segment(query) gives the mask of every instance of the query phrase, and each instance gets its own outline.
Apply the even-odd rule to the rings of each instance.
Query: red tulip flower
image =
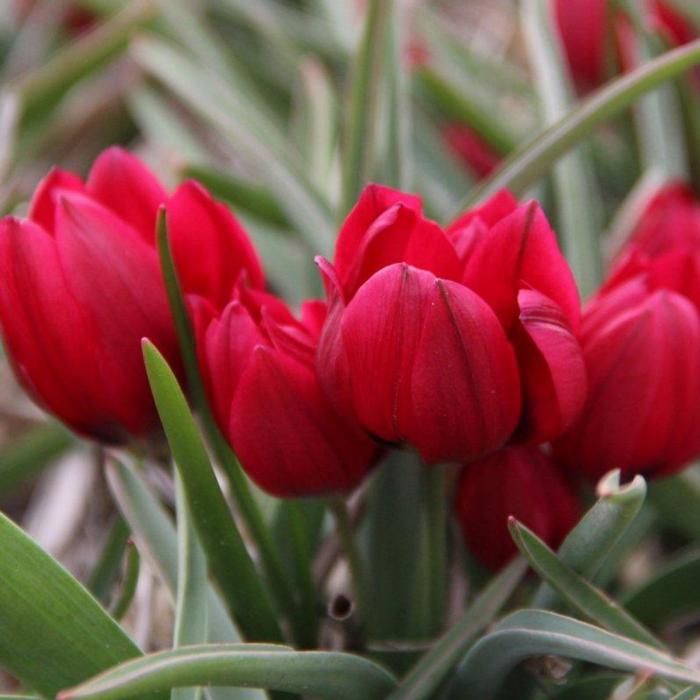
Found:
[[[596,479],[614,467],[629,475],[664,476],[679,470],[700,451],[700,322],[697,309],[687,298],[668,290],[650,291],[643,276],[638,276],[590,302],[585,311],[581,334],[581,338],[588,375],[589,395],[581,417],[555,444],[558,458],[571,467]]]
[[[493,570],[499,569],[518,552],[506,525],[510,515],[522,522],[552,547],[558,547],[579,518],[580,510],[575,496],[563,475],[548,456],[536,447],[511,447],[502,450],[466,466],[459,481],[456,500],[457,517],[470,552],[482,563]]]
[[[442,137],[450,150],[456,155],[458,159],[466,165],[477,178],[484,178],[491,174],[498,166],[502,158],[498,152],[472,129],[465,125],[457,123],[445,125],[441,132]]]
[[[376,458],[377,448],[353,421],[341,416],[325,397],[316,376],[315,363],[316,344],[327,311],[323,302],[305,302],[301,321],[294,318],[285,305],[273,296],[241,289],[219,315],[208,306],[195,299],[199,347],[202,370],[219,426],[234,448],[245,470],[260,487],[274,495],[282,497],[326,495],[348,491],[360,482]]]
[[[368,186],[344,223],[337,242],[334,265],[319,259],[331,304],[318,351],[319,376],[325,391],[341,413],[355,417],[368,433],[383,443],[413,445],[427,462],[469,461],[496,449],[513,438],[536,443],[551,439],[574,420],[586,395],[581,352],[572,330],[578,324],[578,296],[572,277],[545,217],[535,203],[520,205],[504,192],[479,208],[460,217],[447,232],[423,216],[419,198],[376,185]]]
[[[119,148],[110,148],[98,158],[85,182],[71,173],[54,169],[37,188],[26,220],[7,216],[0,224],[0,322],[8,354],[19,379],[36,401],[79,433],[115,443],[130,437],[147,437],[159,424],[143,366],[139,341],[145,336],[152,340],[178,372],[181,362],[155,247],[155,222],[160,205],[167,207],[175,261],[186,291],[199,294],[220,307],[240,277],[256,289],[264,283],[259,261],[247,237],[232,215],[195,182],[185,182],[170,196],[143,163]]]
[[[578,88],[583,92],[597,87],[607,80],[608,55],[612,55],[615,47],[623,70],[629,70],[638,64],[632,27],[627,17],[613,7],[613,3],[608,0],[552,0],[554,16],[572,76]],[[674,47],[695,39],[697,32],[688,18],[663,0],[645,0],[644,7],[650,28],[658,32]]]

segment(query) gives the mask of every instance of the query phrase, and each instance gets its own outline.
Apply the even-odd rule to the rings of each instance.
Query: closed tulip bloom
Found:
[[[219,426],[230,442],[248,475],[264,490],[278,497],[313,496],[343,493],[358,485],[376,458],[377,448],[356,423],[339,414],[322,393],[315,369],[315,353],[318,336],[325,314],[325,305],[307,301],[302,310],[302,321],[297,320],[281,302],[270,296],[253,296],[245,294],[235,296],[222,313],[201,321],[210,312],[198,301],[198,344],[203,375]]]
[[[571,329],[578,324],[578,298],[571,274],[541,211],[534,204],[520,205],[505,192],[461,218],[446,232],[424,216],[416,197],[375,185],[367,188],[344,224],[336,248],[335,265],[319,259],[329,296],[329,311],[320,342],[317,362],[322,386],[340,413],[355,417],[368,434],[383,443],[413,445],[427,462],[472,460],[516,439],[536,443],[552,438],[574,421],[585,396],[585,377],[579,345]]]
[[[622,70],[630,70],[640,63],[638,52],[638,39],[628,16],[609,0],[552,0],[552,9],[572,77],[578,89],[585,92],[601,85],[609,76],[609,65],[615,55]],[[689,17],[665,0],[645,0],[641,5],[643,16],[649,29],[656,32],[673,47],[689,42],[698,35]]]
[[[484,178],[491,174],[500,163],[502,156],[495,149],[470,127],[457,123],[445,125],[441,131],[442,139],[459,160],[464,163],[477,178]]]
[[[556,454],[565,465],[596,479],[613,468],[619,468],[627,475],[664,476],[680,469],[700,451],[700,319],[696,307],[685,297],[668,290],[649,291],[643,277],[638,277],[591,301],[586,310],[581,331],[583,351],[588,374],[589,392],[585,407],[579,419],[555,444]]]
[[[184,183],[170,197],[150,171],[132,155],[113,147],[98,157],[86,181],[62,170],[53,170],[37,188],[26,219],[7,217],[0,222],[0,322],[8,355],[21,383],[38,403],[79,433],[112,443],[149,436],[159,425],[143,366],[139,341],[148,336],[165,355],[177,373],[180,369],[179,351],[155,247],[155,221],[160,205],[168,209],[174,256],[186,291],[200,294],[215,305],[222,304],[239,278],[245,278],[250,286],[264,285],[260,265],[248,239],[231,215],[196,183]]]
[[[518,552],[510,535],[507,523],[510,516],[516,517],[552,547],[558,547],[579,518],[580,511],[578,502],[564,476],[549,457],[536,447],[511,447],[499,451],[485,458],[467,465],[462,473],[457,489],[456,506],[457,517],[469,551],[483,564],[493,570],[500,569]]]
[[[659,190],[643,211],[629,241],[618,256],[601,291],[602,295],[636,277],[643,276],[649,289],[668,289],[688,297],[700,310],[700,204],[688,186],[678,183],[670,183]]]

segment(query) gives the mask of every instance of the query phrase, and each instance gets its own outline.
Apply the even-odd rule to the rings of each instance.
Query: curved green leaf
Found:
[[[145,483],[129,469],[114,459],[109,459],[106,466],[106,476],[111,491],[124,517],[128,522],[141,551],[158,574],[174,602],[176,598],[177,576],[177,536],[172,522],[160,503],[149,490]],[[241,638],[229,617],[219,595],[210,586],[209,597],[210,640],[216,642],[238,642]]]
[[[168,237],[166,208],[161,208],[158,214],[156,230],[158,253],[171,311],[177,332],[179,345],[185,367],[187,382],[195,404],[219,461],[225,469],[231,483],[234,498],[259,550],[261,561],[271,590],[279,607],[290,617],[297,638],[303,637],[304,622],[300,617],[300,612],[295,602],[279,553],[238,462],[222,436],[209,405],[200,371],[194,333],[177,273]]]
[[[175,648],[189,645],[206,643],[208,638],[208,611],[206,558],[197,536],[192,520],[181,478],[176,473],[176,502],[178,545],[178,568],[177,593],[173,642]],[[187,688],[174,691],[170,700],[196,700],[201,692],[197,689]]]
[[[462,201],[459,212],[505,187],[519,196],[539,180],[560,157],[587,135],[599,124],[614,116],[639,97],[667,80],[680,74],[700,61],[700,39],[673,50],[606,85],[557,122],[526,143],[504,162],[500,168]]]
[[[517,559],[512,562],[489,583],[471,603],[459,621],[449,629],[402,679],[398,688],[386,700],[427,700],[443,681],[466,651],[477,635],[481,631],[490,623],[510,597],[525,573],[526,565],[522,559]]]
[[[153,344],[144,339],[143,349],[148,377],[159,414],[180,475],[182,479],[195,526],[207,556],[209,568],[222,593],[226,605],[246,636],[254,640],[279,641],[282,637],[271,603],[243,541],[221,491],[205,448],[184,396],[171,369]]]
[[[680,692],[673,696],[670,700],[700,700],[700,690],[696,687],[689,687]]]
[[[663,644],[630,614],[602,591],[591,584],[584,578],[565,565],[546,544],[524,525],[511,518],[509,522],[509,528],[512,536],[521,553],[525,556],[535,571],[559,593],[564,600],[592,621],[609,630],[654,647],[663,648]]]
[[[52,697],[61,689],[80,682],[109,667],[141,654],[138,648],[84,587],[5,516],[0,513],[0,571],[3,575],[0,590],[0,665],[30,688],[47,697]]]
[[[133,44],[132,53],[139,64],[151,75],[165,85],[198,115],[221,132],[242,154],[248,162],[256,163],[274,193],[279,195],[278,202],[295,226],[299,234],[315,252],[329,253],[336,234],[329,205],[311,183],[307,174],[295,153],[290,153],[288,143],[267,117],[233,90],[224,80],[165,42],[149,37],[143,37]]]
[[[140,557],[137,549],[133,542],[128,542],[126,551],[127,555],[126,570],[121,592],[110,611],[113,617],[117,620],[121,620],[128,610],[131,604],[136,591],[140,569]]]
[[[245,644],[247,645],[207,645],[188,647],[147,656],[135,663],[124,664],[59,695],[59,700],[121,700],[142,692],[199,685],[242,686],[299,693],[329,700],[379,700],[387,695],[395,685],[395,678],[381,666],[355,655],[331,652],[298,652],[282,646]]]
[[[593,578],[605,561],[611,550],[638,514],[644,502],[646,494],[646,481],[639,475],[627,484],[620,486],[620,471],[616,470],[604,476],[597,485],[598,500],[569,534],[560,547],[557,553],[561,562],[587,579]],[[533,600],[533,607],[549,608],[555,605],[558,597],[547,583],[542,583]]]
[[[653,574],[636,588],[626,594],[623,601],[629,612],[645,624],[660,626],[684,614],[698,610],[698,581],[700,581],[700,554],[697,550],[686,554],[655,570]]]
[[[449,696],[450,700],[465,698],[478,698],[482,700],[491,700],[509,671],[522,661],[533,656],[552,654],[589,662],[617,670],[631,672],[646,670],[668,679],[689,683],[700,683],[700,672],[663,652],[572,618],[541,610],[523,610],[510,615],[499,624],[495,631],[480,640],[470,651],[459,668]]]

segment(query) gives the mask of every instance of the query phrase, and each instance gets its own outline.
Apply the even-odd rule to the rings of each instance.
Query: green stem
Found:
[[[127,567],[121,594],[111,609],[111,614],[116,620],[120,620],[127,612],[135,594],[140,570],[140,557],[137,549],[134,543],[130,541],[127,544]]]
[[[366,583],[364,563],[355,539],[355,535],[346,503],[340,498],[328,499],[328,506],[334,518],[338,535],[349,567],[354,593],[361,617],[367,615],[366,598]]]
[[[130,533],[130,528],[121,515],[117,515],[111,527],[99,559],[90,577],[87,586],[94,596],[104,603],[108,600],[111,587],[117,575]]]
[[[445,468],[441,465],[429,467],[424,467],[422,476],[423,486],[421,497],[421,518],[422,522],[419,546],[419,555],[416,582],[414,614],[417,634],[421,637],[431,637],[441,629],[444,620],[445,610],[447,570],[447,527],[448,513],[446,491],[446,477]]]

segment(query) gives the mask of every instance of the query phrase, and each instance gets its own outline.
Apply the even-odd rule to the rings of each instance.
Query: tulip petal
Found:
[[[222,431],[227,432],[231,417],[231,405],[240,378],[248,363],[255,346],[266,341],[246,309],[240,302],[234,301],[226,307],[220,318],[213,318],[206,329],[202,331],[200,325],[198,345],[200,349],[200,362],[204,379],[216,419]]]
[[[401,203],[397,203],[381,213],[366,230],[363,237],[357,244],[352,260],[336,256],[336,270],[339,278],[342,282],[345,295],[350,298],[371,275],[390,264],[404,262],[418,268],[431,271],[435,275],[454,280],[459,276],[461,267],[455,250],[442,229],[435,223],[424,218],[420,212]]]
[[[583,89],[592,88],[603,82],[605,75],[605,52],[606,36],[609,27],[607,19],[608,0],[554,0],[554,12],[571,72],[577,84]]]
[[[234,399],[229,434],[233,445],[246,471],[257,484],[273,495],[284,497],[330,494],[345,492],[357,485],[366,473],[374,458],[376,447],[354,426],[350,426],[340,419],[323,397],[313,370],[270,348],[258,346],[254,351],[250,362],[241,379]]]
[[[0,319],[7,351],[19,379],[35,399],[79,433],[96,436],[107,441],[117,441],[123,436],[109,405],[97,399],[103,395],[95,351],[95,331],[88,318],[83,314],[67,286],[51,235],[31,221],[21,221],[8,217],[0,221],[0,273],[3,283],[0,287]]]
[[[104,392],[111,394],[111,403],[120,407],[122,421],[133,433],[141,433],[157,422],[142,360],[141,339],[147,336],[163,352],[177,373],[181,374],[179,351],[155,250],[141,239],[136,232],[119,218],[96,203],[80,195],[71,194],[60,197],[56,215],[56,243],[60,261],[73,296],[95,326],[102,374],[105,378]]]
[[[401,431],[419,451],[426,462],[470,460],[499,447],[507,440],[517,423],[521,404],[520,387],[514,353],[497,318],[488,306],[468,288],[453,282],[438,280],[433,285],[433,293],[425,313],[421,334],[414,352],[410,383],[404,379],[398,402],[398,419]]]
[[[520,288],[532,288],[542,293],[560,306],[574,330],[578,329],[580,310],[579,296],[572,273],[558,246],[555,235],[539,205],[535,201],[521,206],[494,226],[467,261],[463,282],[489,303],[505,326],[509,327],[518,316],[517,293]]]
[[[195,293],[208,299],[218,308],[223,308],[231,297],[233,289],[244,272],[247,284],[255,288],[264,288],[264,279],[262,269],[256,253],[247,234],[241,225],[224,205],[216,201],[195,181],[187,181],[179,186],[167,204],[168,226],[173,255],[183,288],[188,293]]]
[[[570,426],[582,410],[586,396],[586,372],[581,348],[560,308],[545,296],[533,290],[521,290],[518,296],[520,315],[513,336],[523,384],[523,415],[518,431],[518,439],[535,444],[551,440]]]
[[[417,214],[422,213],[422,204],[419,197],[377,184],[371,183],[364,188],[356,204],[346,218],[340,230],[336,244],[334,260],[340,276],[343,280],[349,275],[349,271],[355,266],[363,240],[367,231],[376,219],[386,210],[397,204],[401,204]]]
[[[55,212],[58,196],[66,192],[76,192],[83,193],[85,188],[81,179],[75,174],[54,167],[40,182],[33,196],[29,210],[28,218],[39,224],[48,232],[53,233],[55,225]]]
[[[400,443],[409,437],[401,432],[398,421],[398,410],[401,393],[410,401],[408,389],[416,351],[435,278],[432,274],[403,264],[393,264],[376,273],[362,286],[342,314],[339,331],[344,353],[341,358],[332,355],[332,360],[341,361],[341,368],[347,367],[352,403],[360,423],[373,435],[387,442]],[[334,323],[334,310],[331,304],[328,323]]]
[[[451,235],[469,226],[475,221],[479,221],[488,228],[492,227],[502,219],[513,212],[518,206],[518,200],[507,190],[500,190],[494,194],[484,203],[465,212],[460,215],[448,226],[447,231]]]
[[[568,465],[595,478],[616,466],[628,474],[638,472],[651,474],[661,471],[668,473],[678,468],[700,450],[700,406],[697,400],[700,378],[700,320],[692,303],[672,292],[657,291],[640,304],[611,318],[607,324],[598,323],[592,336],[584,336],[583,343],[589,382],[589,395],[581,418],[556,444],[558,456]]]
[[[146,242],[153,243],[155,239],[155,226],[158,207],[167,200],[167,193],[152,172],[136,157],[124,149],[117,147],[111,147],[102,152],[93,165],[86,182],[86,192],[134,228]]]
[[[575,497],[562,474],[548,457],[535,447],[510,447],[466,466],[459,481],[456,503],[457,515],[464,536],[471,553],[492,570],[500,568],[518,552],[508,530],[507,521],[509,516],[516,517],[552,547],[557,547],[578,520],[579,508]]]

